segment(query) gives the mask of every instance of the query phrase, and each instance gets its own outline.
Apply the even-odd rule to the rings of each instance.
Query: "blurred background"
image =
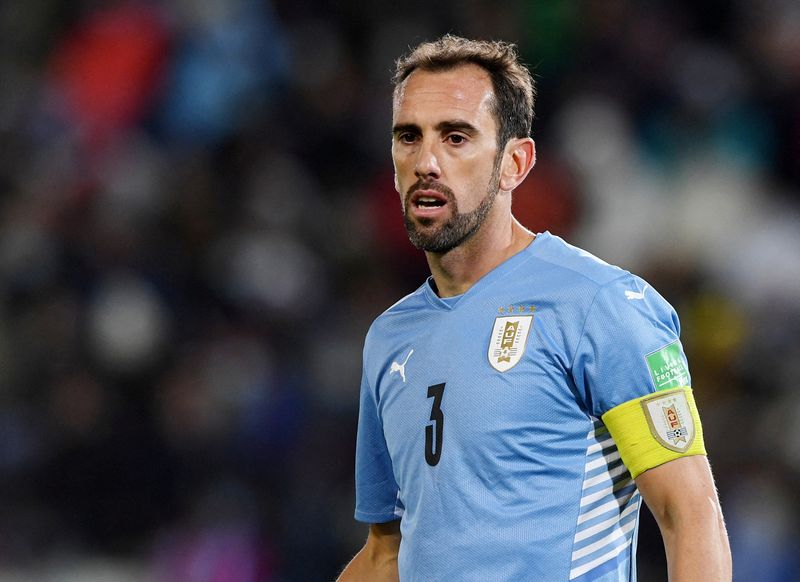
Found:
[[[366,527],[353,521],[353,463],[362,341],[372,318],[424,281],[428,265],[406,240],[389,157],[392,62],[411,45],[447,32],[516,42],[540,83],[535,124],[539,164],[515,196],[515,213],[531,230],[552,232],[648,279],[677,309],[732,543],[737,581],[800,581],[800,4],[795,0],[416,1],[173,0],[169,1],[3,0],[0,14],[0,581],[330,581],[365,540]],[[638,561],[641,581],[665,580],[662,543],[649,512],[643,509]]]

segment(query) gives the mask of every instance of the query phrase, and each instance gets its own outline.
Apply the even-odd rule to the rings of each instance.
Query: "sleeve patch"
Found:
[[[691,385],[687,365],[679,341],[677,340],[645,356],[648,368],[657,391]]]

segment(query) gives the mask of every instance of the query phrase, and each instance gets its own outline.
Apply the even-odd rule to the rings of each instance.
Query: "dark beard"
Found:
[[[437,183],[417,182],[408,190],[404,210],[404,220],[410,242],[418,249],[428,252],[443,254],[459,246],[467,241],[480,229],[494,204],[499,188],[499,160],[497,160],[489,182],[486,196],[474,210],[466,213],[459,213],[456,198],[452,191],[447,187]],[[408,215],[408,205],[412,193],[420,189],[429,189],[434,190],[444,195],[452,210],[452,217],[434,232],[423,232],[419,230],[417,225]],[[418,221],[423,227],[432,222],[424,219]]]

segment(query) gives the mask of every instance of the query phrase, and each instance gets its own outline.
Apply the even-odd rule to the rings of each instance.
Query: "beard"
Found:
[[[501,155],[495,161],[492,174],[490,178],[485,196],[474,210],[464,213],[459,212],[455,195],[451,189],[437,182],[417,181],[407,192],[404,204],[404,221],[410,242],[418,249],[428,252],[443,254],[459,246],[467,241],[480,229],[493,206],[499,190]],[[408,208],[412,194],[419,189],[435,190],[445,196],[447,200],[447,204],[451,209],[451,217],[439,227],[431,230],[421,229],[434,223],[432,219],[419,219],[415,222],[409,215]]]

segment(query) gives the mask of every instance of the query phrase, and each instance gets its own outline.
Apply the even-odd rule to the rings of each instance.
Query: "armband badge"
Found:
[[[680,453],[686,452],[693,443],[695,436],[695,421],[687,399],[685,390],[681,389],[664,393],[658,393],[652,396],[641,400],[647,422],[653,436],[661,445],[670,450]]]

